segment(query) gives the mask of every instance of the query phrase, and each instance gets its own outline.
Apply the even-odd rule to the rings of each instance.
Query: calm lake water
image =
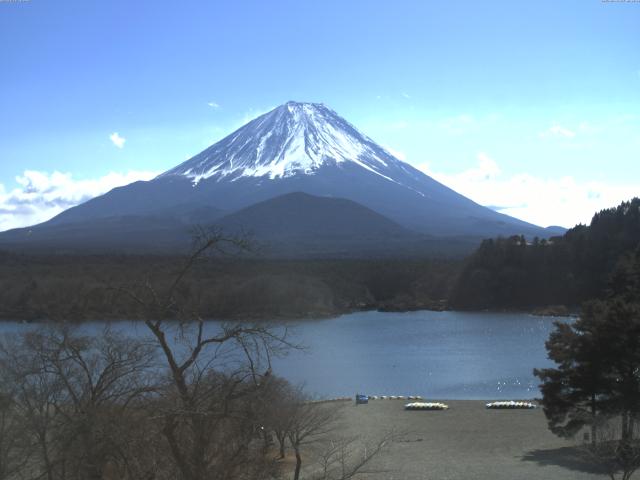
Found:
[[[320,397],[351,396],[357,392],[373,395],[421,395],[426,398],[451,399],[527,399],[539,396],[537,379],[532,374],[533,368],[553,365],[546,357],[544,344],[553,327],[553,320],[571,321],[566,318],[553,318],[511,313],[476,313],[419,311],[406,313],[360,312],[329,319],[289,322],[295,341],[308,347],[305,351],[297,351],[274,361],[274,372],[296,383],[304,383],[307,391]],[[145,329],[130,322],[118,322],[116,327],[134,335],[146,335]],[[0,323],[0,334],[34,327],[17,323]],[[105,324],[91,321],[82,328],[90,332],[99,332]],[[217,322],[211,322],[212,329]]]

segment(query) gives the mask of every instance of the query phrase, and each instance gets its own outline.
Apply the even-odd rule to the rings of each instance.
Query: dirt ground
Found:
[[[345,404],[343,411],[344,417],[341,429],[345,435],[360,435],[365,439],[373,440],[392,430],[402,433],[376,460],[372,467],[386,472],[373,476],[365,475],[359,478],[398,480],[456,480],[461,479],[522,480],[586,480],[608,478],[602,473],[597,473],[581,452],[579,439],[573,441],[560,439],[549,432],[542,409],[528,410],[486,410],[484,401],[444,401],[451,409],[444,411],[404,411],[405,400],[375,400],[366,405]]]

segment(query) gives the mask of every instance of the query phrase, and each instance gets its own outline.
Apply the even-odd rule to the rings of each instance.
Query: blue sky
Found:
[[[177,164],[234,130],[251,118],[289,100],[323,102],[398,156],[480,203],[542,225],[587,222],[593,212],[640,193],[640,3],[592,0],[560,1],[321,1],[111,1],[107,2],[30,0],[0,3],[0,230],[40,221],[81,200],[137,178],[148,178]]]

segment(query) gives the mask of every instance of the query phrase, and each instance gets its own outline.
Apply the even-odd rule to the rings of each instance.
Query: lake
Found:
[[[276,363],[274,370],[294,381],[306,381],[307,390],[323,396],[352,395],[357,392],[381,395],[421,395],[427,398],[468,399],[532,398],[539,395],[537,379],[532,374],[533,368],[551,366],[552,362],[547,359],[544,344],[553,328],[553,318],[514,313],[476,313],[420,311],[405,313],[367,312],[350,314],[331,319],[299,323],[297,330],[299,338],[311,348],[307,354],[297,352]]]
[[[292,329],[295,341],[307,347],[305,351],[294,351],[286,357],[274,360],[274,372],[296,383],[304,383],[307,391],[320,397],[351,396],[357,392],[372,395],[421,395],[426,398],[449,399],[529,399],[539,396],[538,382],[532,373],[533,368],[553,365],[546,357],[545,342],[553,328],[553,320],[571,321],[567,318],[538,317],[521,313],[445,312],[420,311],[406,313],[360,312],[327,319],[286,322]],[[118,327],[134,335],[146,334],[143,327],[129,322],[118,322]],[[33,326],[11,322],[0,323],[0,333],[21,330]],[[91,321],[82,328],[90,332],[99,332],[104,324]]]

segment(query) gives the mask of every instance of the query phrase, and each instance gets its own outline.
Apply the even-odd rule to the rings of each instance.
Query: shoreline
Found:
[[[395,396],[391,395],[375,396],[379,398],[372,398],[373,396],[369,396],[369,403],[392,402],[444,402],[473,402],[485,404],[488,402],[511,401],[520,402],[528,402],[535,403],[537,408],[542,408],[538,403],[539,398],[531,397],[527,398],[523,397],[493,397],[481,399],[480,398],[468,399],[450,399],[437,397],[433,397],[417,395],[412,398],[410,396],[402,395]],[[319,403],[342,402],[350,402],[355,404],[355,394],[350,397],[320,398],[312,400],[312,402]]]
[[[546,480],[550,478],[561,480],[593,480],[603,478],[581,453],[579,440],[563,439],[554,435],[548,430],[545,416],[541,408],[531,409],[487,409],[482,400],[441,400],[449,405],[449,409],[437,411],[406,411],[402,401],[373,401],[366,405],[346,405],[341,409],[343,416],[340,434],[358,435],[365,441],[373,442],[389,431],[398,432],[398,438],[389,446],[389,450],[376,458],[372,467],[388,472],[380,478],[414,480],[432,479],[465,480],[470,478],[500,480]]]
[[[334,318],[344,315],[372,312],[387,313],[436,312],[486,313],[505,314],[509,313],[530,315],[543,318],[548,317],[558,317],[575,318],[579,317],[579,309],[573,308],[562,311],[552,309],[548,307],[527,309],[483,309],[473,310],[449,308],[429,308],[421,305],[414,308],[395,309],[382,306],[367,308],[342,309],[329,312],[325,311],[319,312],[305,312],[299,315],[292,314],[271,316],[263,315],[255,315],[233,316],[223,319],[208,318],[204,321],[257,322],[281,322],[294,321],[323,320]],[[49,318],[20,315],[5,316],[0,311],[0,322],[9,322],[35,324],[57,323],[57,321]],[[102,322],[143,321],[143,319],[134,319],[112,318],[107,317],[102,319],[88,318],[70,320],[62,323],[82,324],[88,322]]]

